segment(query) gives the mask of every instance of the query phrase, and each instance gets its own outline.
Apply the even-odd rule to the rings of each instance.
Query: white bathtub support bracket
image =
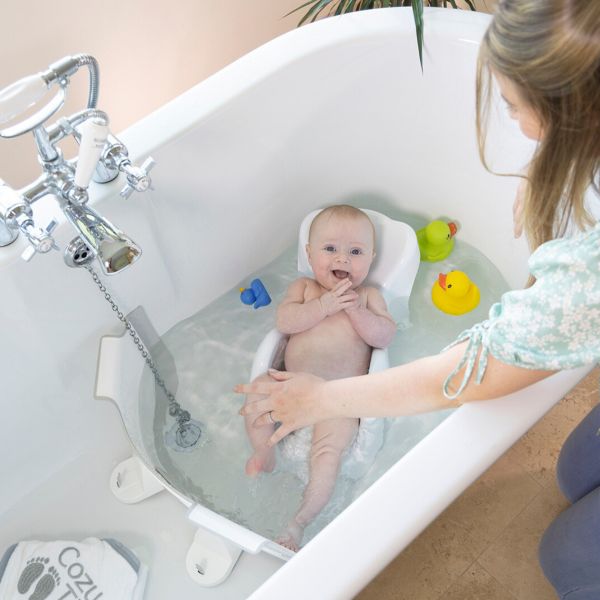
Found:
[[[114,495],[121,501],[128,504],[137,503],[160,492],[165,489],[161,482],[142,462],[137,456],[133,456],[118,464],[113,470],[110,477],[110,488]]]
[[[199,528],[196,533],[193,542],[186,555],[186,569],[191,578],[197,583],[205,587],[217,586],[228,578],[243,550],[236,544],[203,528]]]

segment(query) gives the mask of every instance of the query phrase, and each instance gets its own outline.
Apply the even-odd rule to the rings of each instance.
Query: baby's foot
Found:
[[[276,461],[275,451],[272,447],[265,450],[256,450],[254,454],[249,458],[246,464],[245,471],[248,476],[254,477],[263,472],[272,472],[275,467]]]
[[[288,525],[285,532],[277,538],[276,543],[277,543],[295,552],[298,552],[303,535],[304,528],[298,524],[294,519]]]

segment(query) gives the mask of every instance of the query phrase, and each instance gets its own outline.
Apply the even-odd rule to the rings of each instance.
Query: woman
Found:
[[[237,386],[235,391],[262,395],[244,407],[242,415],[255,415],[257,426],[272,420],[282,422],[268,442],[272,445],[292,431],[333,417],[398,416],[454,407],[473,400],[486,400],[513,393],[562,369],[600,362],[600,225],[596,225],[591,206],[586,205],[586,193],[598,202],[600,165],[600,0],[501,0],[480,48],[477,82],[477,129],[483,162],[491,79],[496,81],[512,118],[518,120],[522,133],[538,143],[514,204],[515,232],[524,229],[533,253],[529,259],[530,279],[528,288],[507,293],[490,309],[490,318],[460,335],[458,340],[442,353],[371,375],[326,382],[308,374],[271,372],[280,383],[260,383]],[[575,433],[565,465],[581,459],[591,441],[596,443],[598,452],[580,473],[575,490],[567,477],[561,479],[566,495],[575,501],[600,483],[600,437],[589,435],[595,423],[600,429],[600,411],[593,411],[584,434]],[[579,534],[568,527],[549,529],[542,546],[542,566],[561,595],[570,593],[578,586],[577,567],[564,571],[565,558],[557,555],[568,528],[575,548]],[[591,581],[582,595],[568,598],[600,598],[600,524],[592,538],[598,541],[581,556],[590,563]],[[600,491],[593,509],[600,515]],[[582,526],[585,516],[569,520]],[[568,510],[576,511],[578,502]]]

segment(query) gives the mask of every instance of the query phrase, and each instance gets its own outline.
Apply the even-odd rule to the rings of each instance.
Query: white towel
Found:
[[[10,547],[0,561],[0,600],[142,600],[147,576],[147,570],[132,552],[114,539],[102,540],[91,537],[80,542],[62,541],[23,541]]]

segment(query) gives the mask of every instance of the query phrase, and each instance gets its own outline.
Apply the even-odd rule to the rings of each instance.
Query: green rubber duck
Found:
[[[422,261],[435,262],[445,259],[451,252],[454,246],[454,236],[457,231],[457,227],[455,223],[451,222],[447,223],[440,220],[434,220],[425,227],[416,232],[420,253],[420,257]]]

